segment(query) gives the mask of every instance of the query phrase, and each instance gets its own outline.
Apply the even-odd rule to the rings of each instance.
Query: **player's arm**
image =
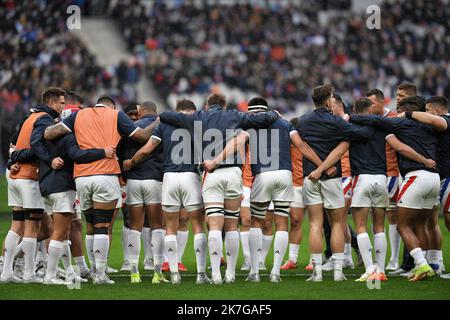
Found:
[[[279,117],[278,113],[274,111],[269,111],[267,112],[251,113],[247,113],[239,112],[238,114],[240,118],[240,122],[239,127],[244,129],[255,128],[266,128],[278,119]]]
[[[322,161],[315,151],[303,140],[297,131],[291,131],[290,134],[291,144],[292,144],[298,149],[299,149],[303,156],[313,163],[316,167],[319,167],[322,163]]]
[[[415,112],[406,112],[405,115],[408,118],[410,118],[427,125],[429,125],[435,129],[437,131],[446,131],[448,128],[448,124],[446,120],[442,117],[423,112],[413,111]]]
[[[76,115],[77,115],[78,111],[73,113],[62,121],[57,124],[52,125],[47,127],[45,130],[44,134],[44,138],[48,140],[55,140],[64,136],[74,131],[74,127]]]
[[[337,120],[337,128],[336,135],[340,136],[344,140],[348,141],[367,140],[372,138],[376,130],[370,126],[354,125],[350,123],[339,117]]]
[[[308,177],[309,178],[313,180],[318,180],[322,176],[325,171],[335,165],[349,149],[350,143],[347,141],[342,141],[331,151],[327,157],[318,168],[311,173]]]
[[[46,142],[44,138],[44,133],[47,127],[54,123],[53,119],[47,116],[43,116],[35,122],[31,136],[30,143],[32,152],[42,161],[46,162],[50,166],[54,169],[60,169],[64,164],[63,160],[59,157],[54,157],[50,152],[47,147]]]
[[[423,156],[418,153],[411,147],[401,142],[395,135],[391,134],[391,135],[386,136],[386,142],[397,152],[403,156],[409,159],[422,164],[430,169],[436,169],[436,162],[431,159],[427,159]]]
[[[22,163],[26,163],[38,160],[40,159],[35,155],[31,149],[23,149],[21,150],[16,150],[11,153],[10,160],[13,163],[17,163],[15,162]]]
[[[194,126],[195,115],[197,112],[192,113],[194,114],[188,114],[180,113],[172,111],[167,111],[160,114],[160,121],[164,123],[166,123],[178,128],[182,128],[190,130],[192,130]]]
[[[129,160],[125,160],[123,163],[123,167],[124,171],[128,171],[132,169],[132,168],[136,166],[151,154],[158,146],[161,142],[161,138],[160,138],[156,136],[151,136],[151,137],[143,147],[137,151],[133,157]]]
[[[242,149],[245,145],[249,139],[249,135],[246,131],[242,131],[236,136],[227,143],[225,147],[215,158],[210,160],[204,160],[203,165],[206,171],[210,172],[214,170],[218,165],[227,159],[230,155],[234,155],[237,151]]]
[[[88,149],[84,150],[80,148],[78,144],[74,135],[70,134],[64,138],[65,146],[67,155],[76,163],[82,164],[89,163],[105,158],[112,159],[115,155],[115,148],[111,147],[112,148],[98,149]]]
[[[137,129],[130,137],[138,142],[143,144],[148,142],[154,130],[158,125],[160,123],[160,119],[158,118],[148,126],[144,129],[138,128]]]
[[[376,115],[352,115],[350,118],[350,122],[355,123],[366,126],[374,127],[375,128],[386,132],[393,133],[398,125],[399,124],[397,120],[402,120],[399,118],[388,118]]]

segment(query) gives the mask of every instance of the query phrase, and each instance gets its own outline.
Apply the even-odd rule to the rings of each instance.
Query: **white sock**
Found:
[[[5,246],[5,253],[4,260],[3,273],[4,277],[8,277],[12,274],[13,270],[13,264],[15,256],[16,247],[17,247],[21,237],[13,231],[9,230],[6,237],[4,242]]]
[[[371,242],[369,236],[367,232],[356,235],[359,249],[365,268],[366,272],[370,273],[374,271],[374,266],[372,254],[372,247]]]
[[[223,246],[222,239],[222,232],[219,230],[210,230],[208,236],[208,243],[210,258],[212,272],[212,276],[220,276],[220,262],[222,255]]]
[[[129,260],[129,251],[128,244],[129,246],[129,241],[128,236],[129,238],[129,233],[130,229],[124,226],[122,228],[121,241],[122,239],[122,247],[124,260]]]
[[[36,238],[26,237],[24,237],[22,241],[23,242],[24,262],[25,263],[24,276],[28,278],[33,276],[35,272],[35,256],[36,252],[37,242]]]
[[[39,262],[47,262],[47,257],[48,255],[46,245],[46,241],[44,240],[37,242],[38,250],[38,254],[36,258],[36,261]]]
[[[439,260],[439,265],[440,263],[441,267],[445,267],[444,264],[443,259],[443,255],[442,250],[438,250]]]
[[[164,255],[164,243],[165,231],[162,229],[155,229],[151,231],[151,244],[152,250],[155,269],[157,273],[161,272],[161,266],[163,261]]]
[[[189,231],[182,231],[178,230],[176,235],[177,239],[178,247],[177,251],[178,255],[178,262],[181,262],[183,257],[187,242],[188,241]]]
[[[251,273],[254,274],[258,274],[259,272],[259,264],[262,247],[262,237],[263,237],[261,228],[250,228],[249,233],[249,245],[251,261]]]
[[[140,232],[136,230],[130,230],[130,228],[127,232],[127,238],[128,242],[126,246],[127,246],[127,258],[131,265],[133,266],[137,266],[139,261],[140,250],[141,244],[140,242],[141,232]]]
[[[204,273],[206,269],[206,235],[203,233],[199,233],[194,235],[194,248],[196,257],[197,271],[199,273]]]
[[[99,276],[104,276],[106,271],[109,246],[110,241],[109,240],[109,236],[105,234],[95,234],[94,237],[93,249],[94,253],[95,264],[96,270],[96,274]]]
[[[228,231],[225,235],[225,246],[227,258],[227,266],[226,273],[230,276],[235,276],[235,271],[237,260],[237,259],[239,252],[239,235],[238,231]]]
[[[314,271],[317,275],[321,277],[322,275],[322,253],[318,253],[320,254],[311,254],[311,262],[313,266]]]
[[[345,243],[344,248],[344,259],[347,261],[353,261],[352,254],[352,250],[351,243]]]
[[[86,261],[84,255],[81,256],[75,257],[73,257],[73,258],[81,273],[85,273],[85,272],[89,271],[89,269],[86,263]]]
[[[410,251],[410,255],[414,258],[415,264],[418,267],[420,267],[427,264],[427,262],[423,254],[423,251],[420,249],[422,248],[416,248]]]
[[[429,264],[434,264],[439,266],[440,264],[440,259],[439,250],[428,250],[427,253],[427,260]]]
[[[151,229],[149,228],[144,227],[142,230],[141,234],[144,251],[145,257],[144,255],[144,260],[153,259],[153,256],[151,248]]]
[[[378,272],[385,272],[385,263],[387,247],[387,241],[386,236],[384,232],[379,232],[381,233],[376,233],[374,236],[374,246],[376,257],[377,264],[378,268]]]
[[[65,269],[67,273],[72,273],[74,272],[71,260],[71,256],[70,245],[71,244],[70,240],[64,240],[63,243],[63,248],[62,252],[61,259],[63,263],[64,269]]]
[[[263,235],[262,238],[262,244],[260,257],[260,261],[265,264],[266,258],[269,250],[272,243],[273,237],[273,235]]]
[[[175,235],[166,235],[165,238],[164,244],[165,248],[165,252],[168,258],[169,267],[171,273],[178,272],[178,249],[177,236]]]
[[[397,230],[397,225],[395,224],[389,224],[389,236],[391,251],[391,255],[390,260],[393,261],[398,262],[400,243],[401,241],[401,237]]]
[[[20,242],[16,247],[14,251],[14,255],[13,259],[23,251],[22,249],[23,245],[23,242]],[[21,238],[19,236],[19,242]]]
[[[49,244],[48,255],[48,260],[45,278],[48,279],[52,279],[56,277],[58,263],[63,251],[63,247],[64,245],[61,241],[51,240]]]
[[[41,245],[43,241],[42,240],[37,242],[36,247],[35,263],[36,263],[44,261],[43,254],[43,252],[41,250]]]
[[[94,242],[94,235],[86,235],[85,240],[86,249],[90,266],[91,268],[95,268],[95,260],[93,248]]]
[[[244,261],[247,262],[251,261],[250,260],[250,256],[249,239],[249,232],[247,231],[243,232],[241,231],[240,233],[241,245],[244,257]]]
[[[335,276],[341,273],[342,273],[343,263],[345,254],[343,253],[333,253],[331,258],[333,263],[333,268],[334,274]]]
[[[298,244],[293,243],[289,243],[289,260],[293,262],[293,263],[297,263],[299,249],[300,245]]]
[[[271,274],[275,274],[279,275],[280,273],[280,268],[282,264],[286,251],[288,244],[288,237],[289,239],[288,231],[278,231],[275,233],[274,246],[274,254],[273,267],[271,273]]]

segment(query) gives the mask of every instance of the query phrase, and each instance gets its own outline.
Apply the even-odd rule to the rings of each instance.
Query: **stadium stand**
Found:
[[[171,95],[205,95],[219,85],[232,91],[253,92],[264,95],[283,112],[299,111],[301,104],[308,101],[311,88],[318,83],[332,82],[346,101],[358,98],[369,88],[378,87],[391,97],[396,85],[403,81],[411,81],[418,84],[420,92],[425,95],[439,94],[450,95],[450,86],[448,81],[450,73],[448,52],[450,48],[450,8],[445,1],[404,0],[383,2],[381,7],[382,17],[382,27],[379,31],[366,29],[366,12],[356,15],[348,10],[334,10],[346,3],[348,9],[350,1],[334,6],[329,1],[309,1],[287,2],[283,5],[251,6],[247,4],[223,5],[211,5],[207,2],[197,2],[197,6],[187,5],[185,1],[176,1],[169,7],[163,2],[121,0],[112,10],[131,49],[145,54],[148,75],[168,101],[172,103]]]
[[[65,9],[70,1],[58,1],[43,1],[1,1],[0,20],[0,101],[2,148],[2,155],[6,155],[9,143],[9,138],[15,130],[18,123],[28,111],[31,105],[36,104],[40,99],[40,95],[44,88],[53,85],[57,85],[66,89],[77,91],[84,96],[86,104],[94,103],[99,94],[106,91],[117,100],[121,105],[137,98],[132,91],[126,89],[126,84],[136,82],[140,74],[139,65],[125,62],[112,69],[106,69],[99,66],[96,61],[96,57],[89,52],[84,44],[70,32],[66,28],[67,15]]]

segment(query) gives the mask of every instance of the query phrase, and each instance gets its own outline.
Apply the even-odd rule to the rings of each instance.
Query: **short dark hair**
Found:
[[[66,93],[62,88],[56,87],[49,87],[43,92],[41,100],[43,104],[47,104],[53,100],[59,99],[61,96],[65,96],[67,94]]]
[[[218,105],[225,107],[226,105],[226,99],[224,95],[219,93],[213,93],[207,97],[207,106]]]
[[[397,90],[401,90],[405,91],[408,95],[409,96],[416,96],[417,92],[417,88],[415,84],[406,82],[404,83],[400,83],[402,84],[398,85]]]
[[[330,84],[326,84],[326,85],[317,86],[313,89],[312,98],[314,103],[316,107],[320,107],[324,106],[326,101],[331,97],[334,91],[334,87]]]
[[[184,98],[176,101],[176,111],[180,112],[183,111],[196,111],[196,107],[193,101],[192,101],[188,99]]]
[[[104,95],[104,96],[99,97],[96,103],[97,104],[104,104],[110,106],[116,106],[114,99],[109,96]]]
[[[156,114],[157,112],[157,106],[154,102],[150,101],[146,101],[141,104],[140,105],[141,108],[147,111],[148,111],[152,112]]]
[[[398,108],[402,108],[406,110],[407,111],[425,111],[426,102],[424,98],[420,96],[411,96],[405,98],[401,101],[398,104]]]
[[[379,89],[372,89],[367,92],[366,97],[369,97],[373,95],[375,96],[377,100],[385,101],[384,100],[384,93]]]
[[[76,103],[83,104],[84,102],[84,100],[82,96],[76,92],[74,91],[68,91],[66,95],[66,103]]]
[[[251,99],[250,99],[248,103],[248,106],[253,106],[260,105],[267,106],[268,108],[268,103],[266,99],[262,97],[255,97]]]
[[[444,110],[449,110],[448,99],[444,96],[434,96],[426,100],[426,104],[430,104],[434,106],[432,107],[437,107]]]
[[[372,102],[370,99],[363,97],[364,98],[357,99],[354,103],[354,112],[358,114],[358,113],[362,113],[366,111],[372,106]]]
[[[125,106],[124,112],[127,114],[131,112],[137,112],[137,105],[138,105],[136,101],[131,101],[133,102],[129,102],[126,107]]]

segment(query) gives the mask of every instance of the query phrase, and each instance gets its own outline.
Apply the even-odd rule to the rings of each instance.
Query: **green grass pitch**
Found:
[[[268,276],[272,263],[273,250],[269,252],[266,264],[268,270],[261,273],[261,284],[245,283],[246,272],[238,271],[243,261],[241,253],[237,265],[237,274],[236,283],[217,286],[195,284],[195,256],[193,250],[193,237],[191,231],[183,260],[188,269],[188,273],[182,273],[182,281],[181,285],[161,284],[157,285],[151,284],[151,272],[143,271],[142,260],[142,251],[140,268],[143,275],[143,283],[134,285],[130,284],[129,275],[123,272],[111,275],[111,279],[115,280],[117,284],[110,286],[95,286],[90,283],[86,284],[81,284],[81,288],[71,290],[64,286],[47,286],[35,284],[0,284],[0,300],[15,299],[109,299],[124,300],[128,299],[183,300],[197,299],[206,300],[210,299],[247,300],[265,299],[269,300],[324,299],[367,299],[371,300],[392,299],[450,299],[450,281],[441,279],[437,277],[417,283],[411,283],[401,277],[389,277],[389,281],[381,283],[381,289],[369,289],[365,283],[357,283],[353,281],[363,272],[361,267],[345,271],[349,281],[334,283],[331,272],[324,273],[324,283],[309,283],[305,281],[310,272],[303,270],[309,259],[308,246],[308,221],[306,218],[303,225],[303,240],[300,248],[299,269],[282,273],[282,282],[278,284],[269,283]],[[119,270],[122,261],[121,234],[122,220],[118,219],[115,223],[110,258],[110,265]],[[441,218],[440,222],[444,238],[443,243],[444,257],[447,261],[446,268],[450,272],[450,236]],[[6,211],[2,210],[0,216],[0,239],[3,240],[9,228],[10,216]],[[1,193],[7,193],[2,187]]]

